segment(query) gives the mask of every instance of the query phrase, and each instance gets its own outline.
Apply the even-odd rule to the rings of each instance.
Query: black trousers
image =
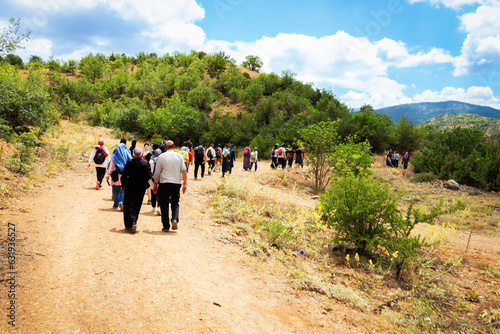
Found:
[[[125,228],[131,228],[137,222],[142,205],[143,200],[145,193],[145,189],[140,189],[129,187],[125,190],[123,205],[123,210],[124,222]]]
[[[162,224],[164,229],[170,229],[170,221],[175,219],[178,223],[179,219],[179,205],[181,184],[165,183],[160,183],[158,188],[159,200],[159,204],[162,210],[161,214],[161,218]],[[169,213],[169,205],[172,212],[171,215],[171,220]]]
[[[195,161],[195,164],[194,177],[197,178],[198,170],[201,165],[201,175],[200,175],[202,179],[204,176],[205,169],[205,165],[204,161],[203,163],[196,163]]]
[[[102,183],[102,182],[106,172],[106,168],[104,167],[96,167],[97,180],[101,185]]]

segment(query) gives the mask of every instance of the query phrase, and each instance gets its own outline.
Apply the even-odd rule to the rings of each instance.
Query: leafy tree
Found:
[[[0,65],[0,101],[0,118],[3,118],[11,127],[16,133],[29,131],[29,127],[38,127],[43,130],[47,127],[50,120],[48,101],[49,96],[43,75],[38,72],[31,72],[27,78],[23,79],[12,66],[6,65]]]
[[[83,76],[92,83],[95,83],[98,79],[102,78],[102,76],[105,70],[105,64],[103,59],[98,55],[94,56],[92,53],[82,58],[79,64],[80,70]]]
[[[393,124],[390,117],[384,113],[375,113],[372,106],[366,105],[361,107],[360,111],[354,114],[351,121],[355,129],[355,136],[361,141],[368,140],[374,151],[380,153],[389,148],[392,142],[392,132]]]
[[[31,55],[30,58],[29,63],[38,63],[45,64],[45,63],[42,58],[36,55]]]
[[[22,69],[24,65],[24,63],[22,59],[17,55],[12,54],[8,54],[6,57],[6,61],[11,65],[16,67],[17,68]]]
[[[221,73],[225,71],[228,65],[231,64],[230,57],[227,55],[222,51],[214,54],[210,55],[208,59],[207,70],[208,74],[212,77],[218,77],[222,74]]]
[[[8,26],[4,29],[0,35],[0,56],[15,52],[16,49],[21,48],[20,44],[24,41],[28,41],[30,37],[31,32],[29,31],[22,33],[19,32],[20,28],[20,19],[10,18]]]
[[[34,132],[25,132],[17,137],[15,146],[16,148],[15,154],[14,152],[9,159],[9,167],[11,171],[16,173],[25,174],[32,170],[33,166],[32,164],[37,158],[34,152],[34,147],[36,146],[37,138]]]
[[[319,123],[310,125],[306,128],[299,131],[299,139],[298,143],[306,150],[308,158],[307,162],[310,167],[310,171],[313,175],[314,179],[314,190],[316,193],[323,192],[328,185],[331,172],[332,172],[335,160],[333,154],[335,151],[335,147],[339,140],[337,132],[337,122],[321,122]]]
[[[208,112],[212,110],[212,105],[214,98],[211,88],[207,86],[199,86],[189,91],[187,98],[187,105],[199,110],[203,111]]]
[[[395,128],[395,144],[398,148],[410,151],[414,151],[418,149],[420,140],[420,134],[418,130],[407,117],[403,115],[400,119]]]
[[[242,64],[242,66],[248,68],[253,71],[259,72],[260,68],[262,67],[263,63],[258,56],[251,55],[247,55],[249,56],[246,56],[246,62],[245,60]]]

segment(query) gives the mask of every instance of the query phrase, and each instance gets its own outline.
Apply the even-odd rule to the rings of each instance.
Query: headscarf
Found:
[[[254,151],[258,151],[258,148],[256,147],[254,147]]]
[[[409,157],[409,153],[406,151],[404,155],[404,159],[408,159]]]
[[[96,145],[95,144],[94,149],[98,150],[102,150],[105,157],[107,157],[109,155],[107,151],[105,149],[104,151],[104,146],[105,140],[102,138],[101,137],[98,141],[98,145]]]
[[[118,170],[122,171],[124,167],[126,162],[132,158],[130,151],[126,146],[125,144],[121,143],[116,147],[116,148],[113,153],[111,158],[115,164]]]
[[[162,151],[160,149],[156,149],[154,152],[154,157],[156,158],[161,155]]]
[[[133,151],[134,154],[133,159],[138,159],[142,157],[142,153],[143,153],[142,149],[138,147],[135,147]]]

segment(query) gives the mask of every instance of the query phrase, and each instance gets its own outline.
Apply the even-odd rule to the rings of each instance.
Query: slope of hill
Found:
[[[411,121],[416,124],[422,123],[443,113],[454,114],[460,114],[464,113],[473,114],[496,119],[500,119],[500,110],[489,107],[476,105],[455,101],[447,101],[445,102],[427,102],[410,104],[406,104],[383,108],[375,110],[377,112],[383,112],[391,116],[394,122],[398,122],[402,115],[404,115]]]
[[[464,114],[454,114],[446,113],[435,117],[423,123],[424,124],[434,125],[438,126],[442,129],[451,129],[457,126],[465,128],[472,128],[482,130],[486,136],[491,137],[496,137],[500,136],[500,120],[481,116],[476,114],[462,113]]]

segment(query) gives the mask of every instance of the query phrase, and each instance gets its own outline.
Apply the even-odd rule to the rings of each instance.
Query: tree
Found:
[[[260,68],[262,67],[263,63],[258,56],[251,55],[247,55],[249,56],[246,56],[246,62],[245,60],[242,64],[242,66],[248,68],[253,71],[259,72]]]
[[[304,149],[308,157],[308,164],[310,167],[310,172],[313,174],[315,182],[314,187],[316,194],[325,190],[329,182],[330,175],[333,169],[334,163],[334,155],[335,147],[338,142],[337,127],[337,122],[321,122],[309,126],[299,132],[300,138],[299,143]]]
[[[31,33],[28,29],[28,31],[20,34],[19,29],[20,31],[20,19],[10,18],[8,27],[4,29],[0,36],[0,56],[5,55],[9,53],[13,53],[16,49],[21,48],[20,44],[24,41],[28,41]]]

